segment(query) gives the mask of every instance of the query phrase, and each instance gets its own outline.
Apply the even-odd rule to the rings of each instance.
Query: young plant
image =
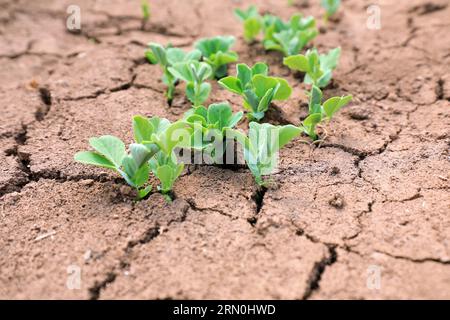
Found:
[[[325,17],[325,21],[326,21],[333,15],[337,12],[340,6],[341,2],[341,0],[321,0],[321,4],[322,6],[326,11]]]
[[[319,55],[316,49],[310,50],[309,49],[305,55],[297,55],[288,57],[284,59],[284,65],[288,66],[290,69],[306,73],[304,80],[304,83],[314,85],[320,88],[326,87],[331,82],[333,71],[337,66],[341,53],[341,48],[338,47],[329,51],[328,53]]]
[[[231,48],[235,42],[235,38],[231,36],[219,36],[212,38],[207,38],[199,40],[195,45],[195,48],[200,51],[203,57],[204,61],[208,63],[211,67],[213,71],[213,74],[216,79],[220,79],[227,75],[227,65],[238,61],[238,56],[236,52],[230,51]]]
[[[244,39],[250,43],[254,41],[260,32],[262,28],[262,18],[259,14],[256,6],[252,5],[247,10],[235,9],[235,14],[244,24]]]
[[[181,121],[176,122],[172,124],[166,119],[154,118],[149,119],[141,116],[136,116],[133,120],[133,128],[136,141],[145,146],[150,146],[155,145],[159,151],[149,161],[149,166],[154,175],[159,179],[160,183],[158,190],[170,200],[170,193],[176,180],[180,175],[184,168],[184,163],[178,163],[177,159],[174,152],[175,148],[190,147],[190,138],[193,132],[192,128]]]
[[[311,139],[315,141],[319,138],[316,129],[317,125],[325,120],[330,121],[334,115],[343,107],[347,105],[352,99],[351,95],[339,97],[333,97],[327,100],[322,104],[322,100],[323,96],[322,92],[317,86],[313,86],[310,93],[309,110],[309,115],[303,122],[302,128],[303,132],[307,134]]]
[[[137,193],[137,198],[141,199],[148,195],[151,190],[151,185],[145,186],[148,182],[150,169],[148,161],[158,152],[158,148],[155,144],[150,144],[146,146],[139,144],[131,144],[129,148],[129,154],[127,154],[124,143],[119,139],[113,136],[104,136],[97,138],[92,138],[88,141],[95,151],[86,151],[80,152],[75,155],[75,160],[81,163],[110,169],[119,173],[129,185],[136,189]]]
[[[223,156],[226,149],[227,151],[227,140],[226,133],[228,129],[233,129],[243,117],[243,112],[238,112],[234,114],[229,104],[225,102],[222,103],[212,104],[207,108],[203,107],[203,106],[193,109],[185,114],[185,121],[190,124],[191,124],[194,129],[191,145],[192,149],[204,152],[211,156],[213,163],[219,164],[223,164]]]
[[[269,107],[274,100],[286,100],[290,97],[292,90],[287,81],[281,78],[273,77],[268,76],[268,66],[263,63],[257,63],[251,68],[245,64],[238,64],[236,68],[237,70],[237,77],[229,76],[219,81],[219,84],[226,89],[234,93],[241,95],[244,99],[244,106],[248,111],[248,116],[250,120],[260,121],[264,116]]]
[[[194,107],[199,107],[207,100],[209,95],[211,91],[211,85],[205,81],[212,76],[212,69],[208,64],[204,62],[192,61],[187,61],[189,62],[178,63],[168,68],[169,72],[177,78],[182,80],[186,82],[186,94],[188,98],[192,103]]]
[[[266,15],[264,18],[264,39],[263,43],[266,50],[273,50],[282,52],[285,56],[289,56],[297,54],[311,41],[318,35],[318,31],[316,27],[316,21],[312,16],[303,18],[301,15],[293,15],[288,23],[286,23],[279,18],[271,15]]]
[[[142,0],[141,2],[142,20],[142,29],[144,29],[146,24],[149,20],[151,15],[150,6],[148,0]]]
[[[154,43],[149,44],[150,49],[145,52],[146,57],[150,63],[155,64],[160,64],[163,70],[163,82],[167,85],[167,89],[166,96],[170,105],[172,101],[174,96],[175,87],[178,83],[179,79],[170,72],[169,68],[179,63],[184,63],[188,62],[199,61],[201,57],[201,52],[197,50],[194,50],[188,53],[184,52],[182,49],[176,48],[165,48],[158,44]]]
[[[278,151],[291,141],[291,140],[300,135],[302,131],[301,128],[292,125],[280,126],[275,126],[267,123],[261,124],[251,121],[248,136],[239,131],[235,130],[231,133],[235,138],[244,148],[244,155],[246,162],[258,185],[263,186],[267,186],[267,181],[262,177],[273,173],[276,168],[278,161]]]

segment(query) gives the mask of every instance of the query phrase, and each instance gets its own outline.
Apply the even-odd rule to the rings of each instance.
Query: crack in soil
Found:
[[[315,263],[308,279],[307,284],[308,285],[304,294],[301,300],[308,300],[320,287],[320,283],[322,276],[325,271],[327,267],[329,267],[338,261],[338,257],[336,247],[337,246],[327,245],[328,251],[328,256],[324,258],[320,261]]]

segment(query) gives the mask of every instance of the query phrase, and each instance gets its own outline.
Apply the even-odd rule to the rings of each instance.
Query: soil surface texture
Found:
[[[300,1],[292,7],[282,0],[185,0],[151,0],[152,18],[143,26],[140,1],[75,1],[81,9],[81,32],[69,32],[66,27],[67,9],[74,1],[59,0],[14,1],[0,0],[0,299],[450,299],[450,4],[447,0],[377,1],[345,0],[337,17],[324,26],[319,1]],[[88,138],[112,133],[130,144],[132,115],[159,116],[174,121],[190,108],[180,84],[171,108],[166,103],[160,67],[146,62],[143,55],[149,41],[190,49],[199,38],[218,35],[233,35],[237,39],[235,47],[243,63],[267,62],[273,75],[285,77],[295,89],[289,101],[278,104],[265,120],[275,124],[300,124],[307,114],[306,86],[283,65],[280,54],[265,52],[260,42],[248,46],[242,36],[242,24],[233,16],[233,8],[245,8],[251,4],[285,19],[296,13],[316,16],[322,27],[314,45],[322,52],[341,45],[342,57],[331,86],[324,91],[325,96],[352,94],[355,99],[326,127],[328,137],[318,148],[296,139],[280,152],[279,167],[268,190],[259,190],[247,168],[227,169],[211,166],[188,166],[174,188],[175,200],[170,204],[156,191],[145,201],[135,202],[132,190],[115,173],[74,163],[74,153],[88,148]],[[229,101],[235,111],[242,110],[240,98],[221,89],[215,82],[209,102]],[[378,5],[381,10],[381,30],[366,27],[369,5]]]

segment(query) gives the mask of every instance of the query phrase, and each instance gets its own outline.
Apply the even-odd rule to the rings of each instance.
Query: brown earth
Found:
[[[131,115],[162,116],[174,120],[189,108],[180,85],[172,108],[164,101],[160,67],[147,64],[142,55],[149,41],[189,48],[199,37],[230,34],[238,38],[236,47],[242,62],[268,61],[273,74],[286,77],[295,88],[292,98],[267,117],[272,123],[299,124],[306,114],[305,86],[282,66],[279,54],[265,53],[260,44],[244,44],[241,27],[232,14],[234,6],[245,7],[251,3],[286,19],[298,11],[320,17],[319,1],[299,1],[305,4],[289,8],[285,1],[152,0],[152,20],[142,29],[140,6],[124,0],[106,1],[77,1],[82,13],[82,33],[68,33],[65,27],[66,7],[74,1],[0,1],[0,99],[2,106],[0,130],[0,298],[101,299],[138,298],[151,299],[202,298],[319,299],[450,299],[450,48],[449,27],[450,6],[447,0],[381,1],[345,0],[337,21],[329,23],[314,43],[321,51],[340,45],[344,52],[331,89],[324,91],[326,96],[352,93],[356,99],[327,126],[328,138],[318,149],[296,140],[280,153],[279,171],[272,176],[273,184],[267,191],[259,191],[247,169],[231,170],[207,166],[189,167],[175,186],[176,200],[169,205],[157,192],[138,204],[122,180],[110,172],[75,164],[73,154],[86,148],[88,137],[112,133],[131,143]],[[367,5],[379,4],[382,15],[382,30],[366,29]],[[240,110],[240,99],[214,85],[211,102],[229,100],[235,110]],[[66,286],[73,265],[81,271],[81,289],[71,290]],[[371,270],[378,270],[382,286],[369,286]]]

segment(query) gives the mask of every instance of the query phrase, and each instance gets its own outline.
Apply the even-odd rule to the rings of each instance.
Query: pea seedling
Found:
[[[328,53],[319,55],[316,49],[310,50],[309,49],[305,55],[301,55],[303,54],[288,57],[284,59],[284,65],[288,66],[291,70],[300,71],[306,73],[304,80],[304,83],[314,85],[320,88],[326,87],[331,81],[333,71],[337,66],[341,54],[341,50],[339,47],[329,51]]]
[[[111,169],[119,173],[129,185],[136,189],[138,195],[137,198],[141,199],[148,195],[151,190],[151,185],[145,186],[148,182],[150,169],[148,161],[159,151],[158,147],[152,143],[146,146],[139,144],[130,144],[130,154],[127,154],[124,143],[119,139],[113,136],[103,136],[98,138],[90,138],[89,143],[96,151],[88,151],[80,152],[75,155],[75,160],[81,163]]]
[[[247,10],[235,9],[235,14],[244,24],[244,39],[250,43],[254,41],[260,32],[262,28],[262,18],[259,14],[256,6],[250,6]]]
[[[231,133],[235,138],[244,148],[244,155],[246,162],[258,185],[262,186],[266,186],[268,182],[263,179],[263,176],[271,174],[275,169],[278,158],[278,151],[291,141],[293,139],[301,134],[302,129],[292,125],[280,126],[275,126],[267,123],[261,124],[255,122],[251,122],[248,136],[237,130],[233,130]]]
[[[235,62],[238,60],[238,56],[236,52],[230,51],[231,48],[235,42],[235,38],[231,36],[217,36],[217,37],[201,39],[195,44],[195,48],[201,52],[204,61],[208,63],[211,67],[213,71],[213,74],[216,79],[220,79],[227,75],[227,65]]]
[[[151,15],[150,9],[150,5],[148,2],[148,0],[142,0],[141,3],[142,19],[142,29],[144,29],[146,24],[149,20]]]
[[[212,157],[213,163],[219,164],[223,164],[223,156],[227,145],[226,130],[234,128],[243,117],[243,112],[232,113],[232,109],[228,103],[224,102],[223,103],[211,104],[208,108],[202,107],[195,108],[185,114],[185,121],[193,126],[194,132],[192,138],[192,149],[207,152]]]
[[[208,64],[204,62],[192,61],[187,61],[189,62],[178,63],[168,68],[169,72],[177,78],[182,80],[186,82],[186,94],[188,98],[192,103],[195,107],[199,107],[207,100],[209,95],[211,91],[211,85],[205,81],[211,77],[212,73],[212,69]]]
[[[340,0],[321,0],[321,4],[322,6],[326,11],[325,17],[325,21],[326,21],[333,15],[337,12],[340,6],[341,2]]]
[[[241,95],[244,99],[244,106],[247,110],[249,119],[253,121],[260,121],[264,116],[269,107],[274,100],[287,100],[290,96],[292,92],[292,89],[286,80],[281,78],[268,76],[268,66],[263,63],[257,63],[251,68],[245,64],[238,64],[236,68],[237,70],[237,77],[229,76],[219,81],[219,84],[226,89],[234,93]]]
[[[263,43],[266,50],[273,50],[282,52],[285,56],[289,56],[297,54],[311,41],[318,35],[318,31],[316,27],[316,21],[312,16],[303,18],[301,15],[293,15],[288,23],[283,22],[280,18],[270,15],[266,15],[264,18],[264,39]]]
[[[149,161],[149,166],[154,175],[159,179],[160,183],[158,190],[170,201],[170,193],[176,180],[180,175],[184,168],[184,163],[178,163],[173,149],[180,147],[190,147],[190,138],[193,132],[192,128],[182,121],[179,121],[171,124],[167,119],[154,118],[148,119],[137,115],[133,120],[133,128],[136,141],[145,146],[152,145],[156,145],[159,151]]]
[[[155,64],[157,63],[160,64],[163,70],[163,82],[167,85],[167,89],[166,96],[170,105],[174,96],[175,88],[179,80],[179,79],[170,72],[168,69],[178,63],[187,62],[191,62],[200,60],[201,56],[201,52],[197,50],[194,50],[186,54],[182,49],[176,48],[165,48],[158,44],[154,43],[149,43],[150,50],[145,51],[145,54],[149,62]]]
[[[310,94],[309,109],[309,115],[303,122],[302,128],[303,132],[307,134],[311,139],[315,141],[319,138],[316,129],[317,125],[323,121],[327,120],[330,121],[334,115],[343,107],[347,105],[352,99],[351,95],[339,97],[333,97],[327,100],[322,104],[322,100],[323,96],[322,92],[317,86],[313,86]]]

